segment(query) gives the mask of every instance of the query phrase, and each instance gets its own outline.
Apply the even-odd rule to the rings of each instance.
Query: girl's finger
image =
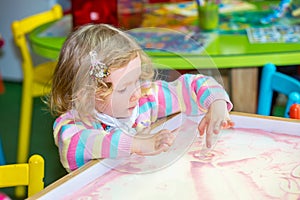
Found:
[[[205,130],[207,126],[207,121],[205,116],[200,122],[198,126],[198,130],[200,134],[200,136],[203,136],[205,134]]]
[[[206,144],[207,148],[210,148],[212,145],[212,140],[213,132],[215,125],[214,125],[211,123],[210,122],[207,126],[206,133]]]
[[[173,144],[175,137],[172,133],[168,134],[167,133],[166,137],[162,138],[162,140],[160,141],[162,144],[166,144],[170,146]]]
[[[234,126],[234,122],[233,122],[230,120],[223,120],[221,126],[222,129],[225,129],[230,128]]]
[[[166,135],[172,133],[169,131],[170,130],[164,129],[162,130],[155,135],[155,141],[158,142],[162,140],[162,139],[166,137]]]
[[[219,121],[218,120],[215,124],[214,122],[214,128],[213,133],[215,134],[219,134],[220,131],[223,126],[224,124],[225,126],[224,121],[227,125],[226,121],[222,120]]]
[[[232,121],[230,120],[228,121],[229,127],[229,128],[232,127],[236,126],[234,125],[236,124]]]
[[[160,145],[159,150],[161,152],[165,152],[169,150],[170,146],[164,143]]]

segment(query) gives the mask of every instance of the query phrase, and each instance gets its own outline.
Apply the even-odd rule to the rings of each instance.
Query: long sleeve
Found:
[[[227,103],[227,109],[230,111],[232,108],[232,104],[230,100],[228,95],[222,86],[212,77],[199,74],[197,75],[187,74],[183,74],[179,78],[172,82],[159,81],[153,82],[150,88],[146,93],[140,100],[140,114],[138,120],[137,120],[139,124],[148,125],[155,121],[159,118],[164,117],[177,112],[183,112],[189,115],[195,115],[202,114],[207,112],[212,102],[219,99],[225,100]]]
[[[134,126],[138,131],[145,127],[149,126],[159,118],[178,112],[183,112],[190,115],[204,114],[208,109],[212,102],[218,99],[222,99],[226,101],[228,110],[232,110],[232,105],[226,92],[223,87],[212,78],[204,75],[195,75],[185,74],[180,77],[174,82],[157,81],[150,84],[148,88],[143,94],[139,101],[139,113]],[[58,146],[61,162],[67,171],[72,171],[83,165],[87,162],[93,159],[126,157],[130,155],[131,146],[133,137],[117,128],[111,128],[107,129],[98,121],[93,121],[90,123],[85,123],[82,121],[76,121],[71,110],[55,120],[54,127],[54,132],[55,144]]]
[[[75,121],[73,116],[70,111],[56,119],[54,126],[54,135],[55,143],[58,147],[60,156],[61,163],[67,171],[72,171],[83,165],[87,162],[93,159],[106,158],[110,158],[125,157],[130,155],[130,151],[133,138],[129,135],[116,128],[112,128],[112,129],[108,131],[103,129],[102,125],[98,122],[93,122],[92,124],[88,125],[82,122]]]

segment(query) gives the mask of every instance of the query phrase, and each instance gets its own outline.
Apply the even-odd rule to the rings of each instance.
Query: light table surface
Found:
[[[265,117],[257,115],[232,112],[231,117],[236,124],[234,128],[222,131],[213,149],[205,157],[199,154],[203,144],[203,140],[197,136],[197,122],[202,116],[191,117],[177,116],[161,125],[169,127],[181,125],[181,127],[177,133],[176,139],[169,151],[155,156],[145,157],[133,156],[129,159],[116,161],[107,159],[101,161],[97,160],[92,161],[50,185],[29,199],[72,199],[76,198],[97,199],[118,199],[125,197],[132,199],[182,199],[221,199],[298,199],[300,195],[300,125],[299,121],[284,118],[270,117]]]

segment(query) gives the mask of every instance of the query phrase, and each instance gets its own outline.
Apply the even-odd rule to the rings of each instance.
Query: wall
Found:
[[[22,79],[21,60],[19,52],[17,48],[15,47],[11,31],[11,24],[13,20],[21,19],[21,18],[40,12],[50,9],[57,0],[1,0],[0,5],[0,33],[5,40],[5,44],[0,53],[0,72],[4,80],[13,81],[21,81]]]

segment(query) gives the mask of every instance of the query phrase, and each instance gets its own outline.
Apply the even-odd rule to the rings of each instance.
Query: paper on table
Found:
[[[193,2],[183,2],[179,3],[165,4],[164,7],[167,10],[171,13],[182,15],[188,17],[197,16],[198,14],[197,9],[197,5],[195,1],[191,1]],[[245,1],[239,0],[222,0],[222,3],[219,4],[219,13],[223,14],[233,12],[241,11],[252,10],[256,9],[256,6],[253,4]]]

